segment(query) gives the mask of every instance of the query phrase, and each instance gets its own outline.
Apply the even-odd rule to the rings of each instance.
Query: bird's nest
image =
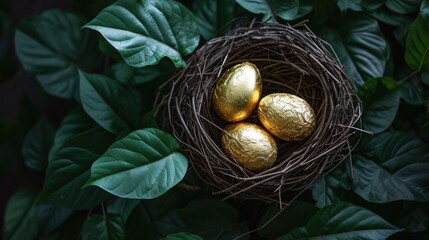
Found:
[[[225,198],[234,197],[245,199],[255,199],[286,204],[303,192],[314,180],[330,171],[350,156],[353,147],[348,138],[355,133],[358,128],[361,111],[361,105],[352,85],[338,61],[326,48],[327,44],[317,37],[302,24],[292,26],[277,24],[269,24],[236,28],[224,36],[213,39],[201,47],[187,62],[187,67],[176,74],[170,81],[171,90],[159,100],[164,109],[168,127],[181,144],[180,151],[186,155],[190,162],[192,171],[216,194],[222,194]],[[306,100],[314,109],[316,116],[316,127],[310,136],[299,142],[288,142],[277,139],[278,155],[276,163],[269,169],[259,172],[250,171],[242,167],[224,153],[220,141],[221,130],[228,123],[219,118],[213,108],[212,95],[215,85],[225,71],[233,66],[243,62],[250,62],[257,66],[262,77],[262,97],[271,93],[292,93]],[[258,123],[257,113],[253,113],[251,117],[245,121]]]

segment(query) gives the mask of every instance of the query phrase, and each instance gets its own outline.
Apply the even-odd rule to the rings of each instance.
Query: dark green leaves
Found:
[[[269,18],[276,19],[277,16],[285,20],[291,21],[301,17],[311,11],[311,7],[306,6],[300,8],[300,4],[298,0],[283,1],[281,0],[269,0],[265,1],[253,0],[236,0],[237,3],[250,12],[257,14],[262,14],[264,20],[268,20]]]
[[[82,232],[82,239],[85,240],[101,239],[118,240],[125,239],[125,235],[124,233],[122,219],[120,215],[112,214],[107,214],[106,216],[100,215],[93,215],[86,219],[83,225]]]
[[[427,174],[429,170],[429,146],[416,138],[404,133],[396,132],[386,132],[365,140],[361,143],[360,154],[354,156],[353,173],[353,187],[354,191],[367,201],[381,203],[399,200],[429,201],[429,175]]]
[[[388,8],[395,12],[403,14],[408,14],[413,12],[417,10],[422,0],[386,0],[386,3],[385,3]]]
[[[90,116],[101,126],[110,132],[118,135],[130,132],[131,128],[138,125],[138,121],[140,109],[139,99],[136,99],[133,94],[119,83],[114,80],[101,75],[84,73],[80,71],[81,89],[81,99],[83,107],[88,114]]]
[[[53,206],[54,205],[37,205],[36,208],[37,221],[39,228],[40,235],[48,235],[58,228],[71,216],[73,212],[71,209]]]
[[[114,139],[112,135],[99,127],[95,127],[85,131],[69,137],[64,143],[55,153],[51,155],[46,172],[44,188],[42,192],[42,202],[44,203],[76,209],[83,209],[92,207],[98,204],[110,195],[100,189],[92,188],[81,189],[90,176],[90,169],[93,162],[104,152]],[[63,132],[60,127],[59,132]],[[56,135],[60,137],[65,135]]]
[[[37,196],[32,190],[24,189],[17,192],[10,198],[6,207],[4,218],[5,225],[4,228],[5,239],[14,240],[30,240],[34,239],[38,231],[37,227],[36,212],[33,206],[35,202]]]
[[[163,131],[152,128],[135,131],[124,138],[114,143],[93,165],[91,169],[91,177],[87,184],[97,186],[113,194],[123,198],[148,199],[158,197],[182,180],[186,172],[188,164],[187,159],[180,153],[176,151],[179,146],[175,139]]]
[[[373,78],[359,88],[359,95],[363,103],[363,128],[373,133],[379,133],[387,129],[393,121],[396,115],[399,105],[400,97],[401,95],[396,82],[388,77]]]
[[[349,203],[341,202],[340,203],[323,208],[317,211],[309,220],[304,227],[296,228],[288,234],[277,239],[279,240],[312,239],[341,240],[360,239],[365,240],[384,239],[400,230],[377,215],[364,208],[353,205]]]
[[[55,130],[51,124],[44,118],[42,116],[36,123],[33,127],[27,134],[22,147],[22,153],[24,157],[25,163],[29,168],[33,170],[38,171],[44,170],[47,164],[49,150],[52,144],[54,138]]]
[[[345,11],[350,9],[351,10],[356,11],[360,11],[362,10],[361,1],[363,0],[337,0],[337,5],[340,9],[341,11]]]
[[[378,24],[376,20],[364,14],[349,14],[343,17],[336,18],[333,26],[316,31],[324,39],[331,44],[343,66],[348,76],[358,85],[362,85],[367,80],[374,77],[379,77],[383,75],[388,57],[388,48],[387,43],[380,31]]]
[[[259,235],[268,239],[273,239],[289,232],[295,227],[299,227],[305,225],[310,218],[318,209],[314,206],[310,204],[303,202],[296,202],[291,205],[282,210],[281,211],[277,204],[272,205],[267,211],[262,218],[259,227],[265,226],[258,231]],[[271,219],[275,217],[274,221]],[[268,221],[272,221],[269,224]]]
[[[202,37],[208,41],[216,36],[220,36],[230,29],[234,15],[234,1],[230,0],[207,0],[203,1],[195,1],[195,15],[197,24]]]
[[[127,63],[132,66],[139,67],[157,64],[163,56],[171,59],[177,67],[184,67],[185,63],[182,57],[191,53],[197,47],[199,40],[199,35],[193,14],[183,6],[177,2],[170,0],[120,0],[100,12],[97,17],[84,26],[100,32],[106,40],[116,48]]]
[[[161,240],[202,240],[204,239],[194,234],[187,233],[183,233],[183,232],[181,233],[171,234]]]
[[[412,68],[418,71],[424,70],[429,71],[429,0],[424,0],[421,6],[419,14],[414,22],[411,24],[406,43],[405,59],[408,65]]]
[[[181,232],[188,232],[196,234],[204,239],[234,239],[248,231],[247,225],[237,223],[238,219],[238,213],[229,205],[218,200],[210,199],[200,199],[190,202],[185,208],[173,210],[167,213],[163,218],[156,222],[154,229],[161,237],[170,234]],[[243,240],[248,239],[247,237],[242,237]]]
[[[350,179],[348,175],[344,166],[339,167],[328,174],[319,178],[312,186],[312,195],[317,207],[323,207],[331,205],[340,201],[344,196],[346,191],[351,189],[351,184]]]
[[[60,10],[51,10],[40,15],[34,18],[23,21],[20,27],[15,34],[15,38],[16,52],[26,71],[35,75],[44,89],[49,93],[56,96],[64,98],[73,98],[79,102],[79,82],[78,69],[84,69],[94,65],[97,56],[94,54],[95,42],[89,34],[89,31],[80,31],[84,21],[77,16]]]

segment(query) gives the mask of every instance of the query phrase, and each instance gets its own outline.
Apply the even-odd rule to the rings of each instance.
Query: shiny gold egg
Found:
[[[281,93],[276,93],[265,96],[260,102],[258,108],[258,115],[260,120],[263,125],[270,133],[279,138],[288,141],[298,141],[303,139],[310,135],[314,129],[316,122],[314,110],[312,108],[305,100],[293,94]]]
[[[258,171],[266,169],[272,166],[276,160],[277,156],[277,147],[274,138],[260,126],[254,124],[243,122],[235,123],[227,125],[221,135],[221,143],[226,155],[233,159],[242,166],[251,170]]]
[[[226,121],[235,122],[243,120],[249,116],[256,107],[259,101],[262,89],[262,83],[260,74],[258,69],[253,63],[245,62],[234,66],[225,72],[217,83],[213,93],[213,102],[214,108],[219,116]]]

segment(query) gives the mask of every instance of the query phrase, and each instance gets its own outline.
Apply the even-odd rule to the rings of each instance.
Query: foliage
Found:
[[[4,239],[156,239],[179,240],[220,239],[277,239],[281,240],[316,239],[429,239],[429,0],[287,0],[192,0],[144,0],[90,1],[74,0],[62,9],[49,9],[15,23],[8,11],[11,1],[0,1],[0,84],[21,76],[23,69],[50,96],[39,93],[43,98],[58,101],[64,111],[55,117],[38,110],[24,99],[20,105],[20,122],[0,121],[1,176],[6,176],[21,148],[23,166],[44,180],[37,183],[27,182],[9,198],[3,219]],[[207,192],[188,168],[187,158],[179,152],[179,144],[173,136],[157,127],[164,117],[154,105],[156,93],[178,68],[186,67],[186,58],[207,41],[253,19],[264,22],[297,23],[307,19],[309,28],[329,44],[355,86],[363,106],[362,122],[364,131],[350,140],[361,139],[350,160],[316,181],[291,205],[282,209],[276,204],[268,205],[262,202],[231,200],[223,201]],[[37,116],[28,120],[33,111]],[[188,191],[196,186],[201,190]],[[15,54],[21,63],[15,63]]]

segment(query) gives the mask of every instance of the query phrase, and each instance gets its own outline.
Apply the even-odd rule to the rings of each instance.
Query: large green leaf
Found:
[[[279,0],[267,0],[263,1],[257,0],[234,0],[244,8],[250,12],[257,14],[263,14],[263,20],[265,21],[271,18],[275,20],[277,16],[285,20],[289,21],[297,19],[305,15],[310,12],[312,8],[308,5],[300,6],[299,0],[291,0],[287,1]]]
[[[359,95],[363,102],[363,115],[362,117],[364,129],[374,133],[379,133],[387,129],[392,123],[395,118],[399,105],[401,93],[396,82],[390,78],[386,77],[381,77],[379,78],[373,78],[360,87],[359,91]]]
[[[294,202],[292,205],[288,206],[284,209],[280,211],[278,204],[273,204],[267,211],[262,218],[259,224],[259,228],[261,228],[257,233],[261,236],[268,239],[274,239],[291,231],[293,228],[298,227],[305,225],[310,218],[318,209],[314,206],[310,204],[303,202]],[[266,226],[262,228],[261,227],[265,225]],[[269,223],[267,222],[272,221]]]
[[[110,196],[106,192],[96,188],[88,188],[82,189],[85,183],[90,176],[90,169],[92,164],[107,148],[114,140],[114,136],[100,127],[94,127],[84,132],[77,134],[64,143],[52,156],[48,163],[42,194],[41,202],[75,209],[84,209],[93,207]]]
[[[23,21],[20,27],[15,34],[15,45],[17,54],[26,71],[35,75],[44,89],[49,93],[56,96],[64,98],[73,98],[79,102],[79,82],[78,69],[85,69],[94,65],[97,55],[95,44],[96,43],[89,33],[80,29],[84,22],[80,17],[60,10],[50,10],[34,18]]]
[[[427,174],[429,170],[429,146],[421,141],[416,137],[399,132],[387,132],[369,138],[362,141],[359,150],[359,154],[354,156],[353,173],[353,187],[354,191],[367,201],[381,203],[399,200],[429,201],[429,175]]]
[[[383,75],[388,57],[388,46],[386,41],[381,32],[377,21],[364,13],[350,13],[344,16],[334,18],[332,26],[313,30],[330,44],[331,44],[344,68],[347,74],[357,85],[361,85],[370,78],[379,77]]]
[[[313,198],[316,203],[316,206],[321,207],[328,206],[341,201],[345,195],[346,191],[351,189],[351,182],[349,176],[346,171],[344,164],[342,167],[338,167],[327,175],[321,177],[316,181],[314,183],[311,188]]]
[[[131,128],[137,126],[141,105],[138,99],[128,90],[118,82],[103,75],[80,72],[81,90],[81,99],[83,108],[100,126],[113,133],[119,135],[125,133],[129,133]]]
[[[122,219],[120,215],[112,214],[106,214],[105,216],[101,215],[94,215],[87,218],[83,224],[82,231],[82,240],[93,240],[98,239],[102,240],[106,239],[111,240],[120,240],[125,239],[125,236]]]
[[[4,235],[5,239],[12,240],[30,240],[34,239],[38,231],[37,224],[36,213],[34,205],[37,195],[34,191],[27,189],[22,189],[14,193],[10,198],[8,202],[5,210],[4,221]]]
[[[388,8],[395,12],[402,14],[408,14],[413,12],[416,11],[419,7],[422,0],[386,0],[386,2],[385,3]]]
[[[163,240],[202,240],[204,239],[199,236],[194,234],[187,233],[181,232],[183,233],[179,233],[171,234],[162,239]]]
[[[429,71],[429,0],[424,0],[421,6],[419,14],[414,22],[411,24],[407,38],[406,43],[405,59],[408,65],[412,68],[418,71],[423,71],[421,70]]]
[[[226,203],[213,199],[197,199],[189,203],[185,208],[172,210],[166,214],[162,218],[157,221],[153,229],[157,234],[158,239],[174,233],[183,232],[188,232],[196,234],[200,236],[204,239],[215,239],[219,240],[226,239],[235,239],[248,231],[247,225],[237,223],[238,219],[238,214],[235,209]],[[249,237],[247,236],[240,238],[241,239],[245,240]]]
[[[47,119],[42,117],[35,124],[32,129],[28,132],[23,144],[22,148],[22,152],[26,166],[33,170],[38,171],[44,170],[47,164],[48,158],[49,150],[53,142],[55,131],[54,127],[49,123]]]
[[[364,240],[385,239],[389,236],[401,230],[392,225],[379,216],[364,208],[344,202],[341,202],[334,205],[325,207],[319,210],[310,218],[305,227],[297,228],[292,231],[288,234],[278,239],[279,240],[313,239],[336,240],[344,240],[357,239]]]
[[[191,53],[197,46],[199,42],[199,34],[193,14],[185,7],[179,3],[171,0],[120,0],[101,11],[92,21],[84,26],[93,29],[101,33],[106,40],[116,48],[127,63],[132,66],[139,67],[156,64],[163,57],[167,57],[171,59],[177,67],[184,67],[185,63],[182,57]]]
[[[195,14],[196,20],[199,30],[201,34],[204,39],[209,40],[217,36],[221,36],[230,29],[232,24],[232,20],[234,17],[234,1],[230,0],[206,0],[202,1],[195,1]]]
[[[168,134],[160,130],[153,128],[148,128],[135,131],[124,138],[116,142],[92,165],[91,172],[91,176],[86,185],[90,185],[97,186],[119,197],[137,199],[149,199],[157,197],[163,194],[179,182],[184,176],[187,170],[188,163],[186,157],[176,151],[179,146],[176,140]]]

